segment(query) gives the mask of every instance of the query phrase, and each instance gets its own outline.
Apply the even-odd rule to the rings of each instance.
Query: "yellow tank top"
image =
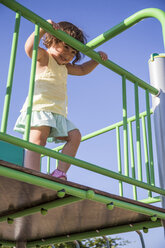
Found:
[[[67,115],[67,101],[68,103],[67,94],[67,75],[68,75],[66,66],[64,65],[59,65],[51,55],[49,55],[49,58],[48,65],[45,70],[45,71],[41,73],[36,75],[35,80],[35,86],[33,100],[33,110],[36,111],[47,111],[55,113],[60,114],[66,117]],[[27,102],[28,104],[27,98],[20,112],[28,110],[27,109]]]

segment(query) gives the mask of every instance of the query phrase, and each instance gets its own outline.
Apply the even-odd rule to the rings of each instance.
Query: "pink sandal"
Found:
[[[64,177],[65,179],[66,180],[67,180],[67,176],[65,172],[58,170],[60,169],[55,169],[51,174],[51,176],[58,178],[60,178]]]

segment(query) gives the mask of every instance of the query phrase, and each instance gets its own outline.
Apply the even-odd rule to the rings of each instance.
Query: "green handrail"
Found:
[[[121,150],[120,131],[120,127],[124,126],[124,119],[123,121],[116,123],[105,128],[99,130],[90,134],[86,135],[82,137],[81,142],[82,142],[95,137],[102,134],[113,130],[116,129],[116,137],[117,151],[118,171],[119,174],[123,174],[122,171],[122,167]],[[132,127],[132,123],[136,121],[136,116],[131,117],[126,119],[126,123],[125,125],[128,125],[129,129],[129,133],[130,153],[131,168],[132,174],[132,179],[136,179],[135,167],[134,148],[133,140]],[[144,130],[145,128],[144,148],[144,154],[146,161],[145,160],[146,166],[146,175],[147,183],[150,184],[151,182],[150,177],[151,179],[151,175],[148,158],[148,154],[149,150],[148,151],[147,138],[146,129],[144,126],[145,119],[147,116],[147,112],[143,112],[138,115],[139,116],[139,120],[142,119],[143,134],[144,134]],[[122,181],[119,181],[119,195],[123,197],[123,188]],[[134,199],[137,200],[137,191],[135,186],[133,186],[133,191]],[[63,146],[64,145],[62,145],[53,149],[54,151],[58,151],[62,150]],[[48,170],[50,173],[50,159],[48,156],[49,164],[49,170]],[[151,109],[149,115],[153,113]],[[143,168],[140,168],[140,174],[142,169]],[[149,197],[151,197],[150,192],[149,193]],[[138,178],[141,180],[142,182],[142,178]],[[153,173],[153,177],[154,179],[154,175]],[[44,157],[44,155],[41,156]],[[153,153],[152,156],[153,158]]]
[[[112,171],[90,163],[84,161],[76,158],[71,157],[67,155],[51,150],[45,147],[40,146],[26,141],[12,136],[7,134],[1,133],[0,131],[0,140],[6,141],[7,142],[24,148],[30,150],[34,151],[41,154],[44,154],[53,158],[64,161],[82,168],[95,172],[99,174],[125,182],[145,189],[150,190],[159,194],[164,195],[165,195],[165,190],[134,179],[131,178],[117,173]]]
[[[123,126],[123,121],[121,121],[116,123],[115,123],[111,125],[101,129],[93,132],[82,137],[81,142],[85,141],[89,139],[93,138],[105,133],[110,131],[116,129],[116,127],[120,127]],[[132,116],[127,119],[127,123],[132,122],[136,120],[136,116]],[[62,149],[64,145],[61,145],[57,147],[52,150],[57,151],[63,150]],[[147,112],[145,111],[139,114],[139,118],[142,118],[142,116],[147,116]],[[152,108],[150,111],[151,115],[153,113]]]
[[[52,26],[45,20],[15,1],[7,0],[0,0],[0,2],[16,12],[16,20],[9,69],[6,94],[0,134],[0,139],[10,143],[48,156],[47,165],[47,172],[50,172],[50,158],[53,158],[68,162],[77,166],[115,179],[119,181],[119,193],[123,197],[123,182],[133,185],[133,198],[137,200],[137,191],[136,187],[140,187],[149,191],[149,199],[142,200],[149,203],[155,201],[159,201],[161,198],[152,198],[152,191],[161,195],[165,195],[165,190],[155,186],[153,156],[152,135],[149,100],[149,93],[157,95],[160,91],[126,70],[109,60],[103,61],[98,53],[92,50],[106,42],[135,24],[145,18],[153,17],[160,21],[162,28],[164,46],[165,48],[165,12],[161,10],[152,8],[142,10],[129,17],[114,27],[89,42],[85,45],[60,30],[54,30]],[[30,143],[29,138],[34,86],[37,54],[39,38],[39,29],[40,27],[68,44],[116,73],[122,77],[123,101],[123,121],[97,131],[83,137],[81,141],[84,141],[116,128],[116,136],[118,163],[118,173],[112,171],[90,163],[56,152],[60,150],[63,146],[61,146],[53,150]],[[29,93],[27,117],[25,135],[25,140],[20,139],[6,134],[10,102],[15,64],[19,30],[21,15],[35,24],[35,37],[32,60]],[[114,205],[120,207],[151,216],[155,214],[160,218],[165,219],[165,214],[158,211],[153,210],[127,203],[123,203],[118,200],[111,199],[92,192],[92,198],[89,192],[65,185],[44,179],[40,179],[35,176],[8,168],[0,166],[1,175],[30,183],[47,188],[57,190],[65,187],[65,192],[72,195],[70,198],[44,205],[48,209],[84,199],[89,199],[106,204],[113,201]],[[135,116],[127,119],[126,79],[134,83],[135,93]],[[144,144],[144,151],[146,170],[147,183],[142,181],[142,168],[140,126],[140,118],[142,118],[142,124]],[[136,121],[137,165],[138,163],[138,176],[139,180],[136,179],[133,141],[132,126],[132,121]],[[140,114],[139,110],[138,87],[145,89],[146,97],[146,112]],[[12,217],[16,218],[38,212],[43,206],[39,206],[13,213]],[[120,127],[123,126],[124,156],[125,175],[122,175],[121,142],[120,141]],[[130,157],[131,163],[132,179],[129,175],[128,133],[129,129]],[[35,244],[40,244],[40,241],[32,241],[28,245],[29,248]],[[0,221],[6,221],[7,215],[0,218]],[[160,226],[160,222],[158,221],[152,226]],[[147,129],[146,131],[145,116],[147,116]],[[57,242],[58,237],[51,239],[52,241]],[[124,229],[130,230],[130,226]],[[120,227],[118,231],[124,230]],[[83,238],[80,234],[79,239]],[[107,230],[103,231],[105,235]],[[50,243],[50,239],[47,242]]]
[[[157,95],[159,91],[131,73],[109,60],[107,61],[102,61],[98,53],[92,50],[95,48],[127,29],[144,18],[153,17],[159,20],[162,26],[163,34],[163,40],[165,40],[165,26],[164,22],[165,18],[165,12],[158,9],[146,9],[138,12],[126,19],[122,22],[85,45],[60,30],[54,30],[50,24],[39,16],[15,1],[7,0],[0,0],[1,3],[13,10],[17,12],[16,16],[19,17],[19,22],[16,18],[17,38],[18,40],[18,36],[20,16],[22,16],[34,23],[36,28],[31,71],[28,106],[27,121],[25,134],[25,138],[28,142],[29,137],[32,106],[32,102],[34,87],[34,80],[35,74],[37,53],[38,41],[39,27],[41,27],[50,33],[93,59],[97,61],[118,74],[122,76],[123,92],[123,121],[116,125],[98,131],[83,138],[84,141],[92,137],[92,135],[96,136],[113,129],[116,128],[117,142],[118,149],[119,173],[121,173],[121,163],[119,127],[123,124],[124,145],[125,175],[129,177],[129,168],[128,145],[128,131],[127,124],[129,124],[129,129],[132,133],[132,128],[130,124],[132,119],[131,118],[127,119],[126,85],[126,79],[134,83],[135,91],[136,132],[137,136],[137,149],[138,171],[139,180],[142,180],[141,146],[140,143],[140,125],[139,120],[140,116],[139,111],[138,86],[146,90],[147,123],[148,131],[148,135],[150,166],[148,171],[147,169],[147,180],[154,186],[154,176],[153,159],[151,125],[149,103],[149,93]],[[132,137],[130,137],[131,147],[131,156],[132,176],[135,181],[135,176],[134,155]],[[4,113],[2,121],[2,132],[6,132],[8,115],[8,111],[6,111],[4,106]],[[12,51],[14,54],[13,61],[15,61],[17,41],[15,46],[13,46]],[[123,195],[122,183],[119,176],[118,178],[120,182],[120,191]],[[12,69],[12,78],[14,71],[14,64],[9,67]],[[48,160],[48,172],[50,169],[50,157]],[[6,101],[8,110],[9,108],[10,99]],[[136,189],[134,187],[134,197],[137,198]],[[10,96],[11,94],[11,85],[10,87]],[[54,150],[60,149],[58,147]],[[11,78],[10,82],[12,82]],[[144,130],[144,123],[143,128]]]
[[[148,8],[137,12],[129,17],[127,18],[123,21],[109,30],[100,35],[91,41],[87,43],[87,46],[92,49],[94,49],[102,44],[116,36],[129,28],[142,20],[146,18],[156,18],[160,23],[162,27],[163,40],[164,46],[164,50],[165,48],[165,13],[163,10],[155,8]]]
[[[148,84],[144,81],[134,75],[116,64],[113,62],[109,60],[105,61],[103,61],[98,53],[92,50],[92,46],[91,48],[88,43],[85,45],[75,39],[64,32],[60,30],[54,30],[51,24],[22,5],[15,1],[7,0],[0,0],[0,3],[4,3],[3,4],[16,12],[19,10],[22,16],[27,19],[36,24],[38,24],[45,30],[51,34],[62,40],[68,44],[69,45],[83,53],[108,68],[120,75],[125,77],[130,81],[134,83],[138,83],[138,85],[144,89],[148,89],[151,94],[157,95],[159,92],[159,90]],[[122,23],[127,23],[122,25],[122,28],[120,28],[120,31],[123,31],[136,23],[133,17],[129,17]],[[161,16],[161,21],[164,31],[163,18],[163,11],[160,11],[162,18]],[[97,41],[97,46],[101,45],[100,41]],[[104,39],[104,42],[108,40],[109,37],[106,37],[106,39]],[[143,16],[145,11],[143,10],[142,9]],[[105,33],[102,35],[105,36]],[[155,16],[157,16],[156,13]],[[154,8],[153,11],[154,13]],[[157,10],[156,8],[155,11]],[[148,17],[147,15],[146,18]]]
[[[38,25],[38,24],[48,32],[54,35],[58,38],[61,39],[67,43],[85,54],[95,60],[112,70],[126,79],[134,83],[136,82],[139,86],[147,90],[151,93],[156,95],[159,91],[155,88],[145,82],[129,72],[109,60],[107,61],[102,61],[98,53],[97,53],[91,49],[90,44],[95,40],[95,44],[99,45],[101,40],[97,38],[90,42],[85,45],[68,35],[64,32],[60,30],[54,30],[52,26],[46,21],[39,16],[34,13],[17,2],[8,0],[0,0],[0,3],[2,3],[16,12],[19,11],[19,15],[17,12],[17,16],[23,15],[25,18]],[[142,16],[146,15],[146,17],[154,17],[160,20],[164,31],[164,12],[160,10],[156,9],[147,9],[136,13],[130,17],[123,21],[124,25],[121,29],[121,24],[117,26],[120,26],[119,31],[123,31],[133,25],[138,21],[141,20]],[[15,42],[12,48],[10,67],[11,73],[9,73],[10,83],[10,88],[7,83],[7,89],[6,100],[4,106],[1,131],[5,133],[7,128],[8,114],[10,101],[12,82],[14,70],[14,66],[16,53],[17,43]],[[29,98],[29,102],[27,120],[27,126],[25,134],[25,139],[29,139],[29,125],[31,117],[30,112],[31,107],[30,101],[32,104],[32,98],[34,85],[31,81],[34,79],[35,65],[35,57],[32,61],[32,66],[30,84]],[[114,30],[118,30],[117,27],[110,31],[110,30],[102,35],[107,38],[103,40],[104,42],[108,40],[111,36],[110,34],[114,32]],[[16,18],[16,24],[17,32],[16,32],[17,38],[13,40],[17,41],[18,37],[19,26],[19,22]],[[127,161],[127,156],[125,156],[125,157]],[[118,31],[115,34],[117,35]]]

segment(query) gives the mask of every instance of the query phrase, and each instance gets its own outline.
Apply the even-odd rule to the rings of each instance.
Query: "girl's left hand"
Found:
[[[60,29],[60,25],[57,23],[56,23],[50,19],[46,21],[48,22],[52,25],[55,30],[59,30]]]
[[[105,53],[101,51],[98,52],[102,60],[105,61],[108,59],[108,55]]]

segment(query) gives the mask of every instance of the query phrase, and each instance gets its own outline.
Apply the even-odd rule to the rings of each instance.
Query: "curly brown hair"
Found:
[[[76,39],[82,43],[84,44],[88,41],[87,40],[82,30],[81,30],[73,24],[69,22],[63,21],[58,23],[60,27],[60,31],[61,30],[65,32],[72,37]],[[51,46],[60,42],[63,42],[54,36],[48,33],[46,33],[43,38],[43,44],[44,44],[46,48],[50,48]],[[78,51],[76,51],[76,53],[74,61],[72,63],[74,64],[82,58],[82,54]]]

